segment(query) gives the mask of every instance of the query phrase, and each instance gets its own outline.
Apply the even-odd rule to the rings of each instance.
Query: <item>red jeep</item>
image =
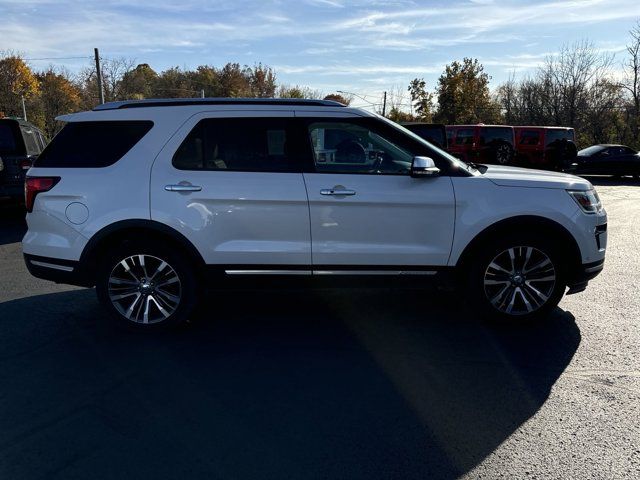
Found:
[[[554,170],[562,170],[571,164],[577,156],[577,150],[575,144],[575,133],[573,128],[537,126],[518,126],[514,127],[516,138],[516,161],[524,166]]]
[[[515,140],[513,127],[509,126],[477,124],[479,125],[450,125],[446,126],[448,150],[451,154],[465,161],[477,163],[486,163],[509,164],[513,161]]]

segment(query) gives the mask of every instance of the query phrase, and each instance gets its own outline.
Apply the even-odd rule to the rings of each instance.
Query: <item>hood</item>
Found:
[[[543,188],[562,189],[585,190],[593,188],[590,182],[582,178],[573,175],[557,172],[506,166],[486,165],[487,169],[483,176],[499,186],[514,187]]]

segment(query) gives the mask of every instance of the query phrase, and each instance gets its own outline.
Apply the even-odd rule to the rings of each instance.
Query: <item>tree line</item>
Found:
[[[384,110],[385,115],[395,121],[419,121],[449,124],[470,124],[545,125],[568,126],[576,129],[577,143],[581,147],[596,143],[625,143],[640,150],[640,22],[630,32],[629,41],[621,64],[609,53],[600,51],[587,40],[563,46],[557,54],[549,55],[536,71],[518,79],[515,74],[492,90],[490,86],[491,78],[477,59],[467,58],[446,65],[433,90],[429,90],[424,79],[415,77],[406,88],[397,86],[389,90]],[[175,67],[159,72],[146,63],[138,64],[128,58],[104,59],[101,70],[105,101],[113,101],[130,99],[191,97],[326,98],[350,104],[352,97],[335,93],[325,96],[321,91],[305,86],[279,84],[274,69],[259,63],[251,67],[229,62],[221,67],[202,65],[192,70]],[[99,102],[95,68],[89,66],[72,76],[67,70],[50,67],[42,71],[34,71],[18,53],[0,53],[0,112],[10,116],[22,116],[22,98],[30,119],[51,138],[60,127],[55,117],[62,114],[93,108]],[[377,104],[378,113],[383,113],[382,104]]]
[[[489,87],[490,77],[476,59],[467,58],[448,64],[432,92],[427,90],[425,80],[418,78],[412,80],[407,89],[414,112],[409,114],[393,104],[389,115],[396,120],[417,120],[450,124],[491,124],[568,126],[576,129],[577,144],[581,147],[599,143],[623,143],[640,150],[640,21],[629,33],[629,40],[621,61],[611,54],[597,49],[592,42],[585,40],[562,46],[557,54],[548,56],[536,71],[519,79],[514,74],[491,93]],[[396,101],[402,95],[394,95]]]
[[[252,67],[229,63],[220,68],[203,64],[192,71],[174,67],[158,73],[145,63],[136,65],[134,61],[126,58],[104,59],[101,66],[102,84],[105,101],[153,98],[209,97],[306,98],[319,98],[323,93],[304,86],[277,84],[275,71],[270,67],[259,64]],[[33,71],[20,54],[6,53],[0,56],[0,111],[9,116],[23,116],[22,98],[24,98],[28,119],[51,138],[61,126],[55,120],[56,116],[76,111],[91,109],[99,103],[96,69],[88,66],[73,76],[67,70],[50,67],[43,71]],[[337,94],[324,96],[348,104],[351,99]]]

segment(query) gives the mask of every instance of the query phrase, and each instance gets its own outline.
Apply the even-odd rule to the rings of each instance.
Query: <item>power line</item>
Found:
[[[90,59],[93,57],[85,56],[77,56],[75,57],[53,57],[31,58],[26,58],[23,60],[28,61],[34,61],[53,60],[62,60],[83,59]]]

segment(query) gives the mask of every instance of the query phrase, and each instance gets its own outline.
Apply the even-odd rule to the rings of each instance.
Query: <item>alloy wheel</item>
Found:
[[[526,246],[510,247],[496,255],[489,264],[484,275],[484,292],[491,305],[500,312],[510,315],[524,315],[532,313],[545,305],[553,293],[557,279],[556,268],[548,255],[535,247]]]
[[[166,261],[151,255],[140,254],[127,257],[116,264],[112,270],[108,280],[108,295],[112,304],[120,314],[130,321],[137,323],[152,324],[164,321],[174,313],[180,304],[182,293],[182,286],[178,274]]]
[[[509,147],[505,145],[500,145],[502,146],[499,146],[496,152],[496,159],[499,164],[504,165],[508,164],[509,163],[510,155],[510,151]]]

